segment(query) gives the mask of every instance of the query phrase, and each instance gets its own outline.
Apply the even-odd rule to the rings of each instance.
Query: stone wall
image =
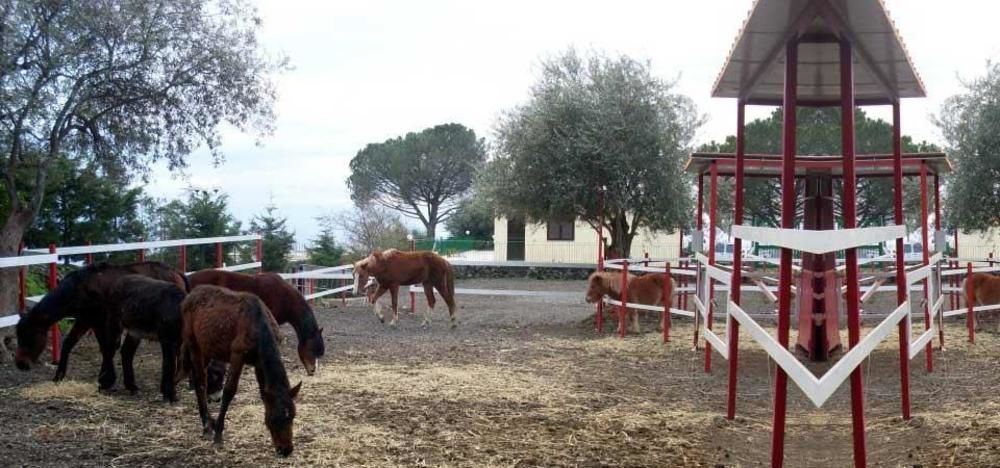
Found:
[[[553,279],[558,280],[585,280],[593,270],[582,268],[557,268],[535,267],[504,267],[482,266],[452,265],[457,279],[492,278],[525,278],[545,280]]]

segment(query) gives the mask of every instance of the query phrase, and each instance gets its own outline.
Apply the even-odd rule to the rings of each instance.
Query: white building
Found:
[[[529,224],[510,221],[504,218],[495,218],[494,251],[496,261],[515,261],[569,263],[596,263],[598,242],[596,230],[584,221]],[[675,258],[679,256],[680,244],[680,231],[671,233],[655,232],[640,228],[633,241],[631,248],[631,257],[641,257],[647,252],[651,258]],[[610,234],[605,230],[605,238]]]

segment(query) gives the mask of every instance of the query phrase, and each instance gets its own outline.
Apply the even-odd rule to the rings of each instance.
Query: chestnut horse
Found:
[[[399,287],[419,284],[423,285],[429,308],[424,315],[423,326],[430,325],[430,315],[435,305],[434,290],[435,288],[448,306],[452,329],[456,326],[456,307],[454,299],[454,274],[450,264],[443,258],[431,251],[402,252],[396,249],[389,249],[383,252],[377,250],[364,259],[354,264],[354,294],[357,295],[367,284],[369,277],[373,277],[379,285],[372,298],[375,314],[383,324],[384,318],[377,300],[386,292],[390,290],[393,316],[390,326],[395,326],[398,319],[398,295]]]
[[[98,379],[100,389],[111,389],[117,380],[113,359],[120,346],[122,331],[120,317],[110,298],[113,287],[123,276],[137,274],[172,283],[182,291],[188,290],[184,275],[159,262],[145,262],[121,265],[113,265],[102,262],[90,265],[70,273],[19,321],[16,327],[18,342],[15,358],[17,367],[22,370],[28,370],[45,348],[47,330],[62,318],[71,317],[75,319],[72,327],[63,341],[57,369],[53,381],[60,381],[65,377],[70,353],[79,340],[87,331],[92,330],[98,342],[102,356],[102,363]],[[123,364],[132,362],[135,348],[123,348]],[[135,381],[125,381],[126,387],[135,388]],[[131,379],[131,372],[127,371],[125,379]]]
[[[673,280],[662,273],[654,273],[641,276],[628,275],[628,298],[627,302],[631,303],[663,306],[665,298],[669,302],[674,290]],[[607,295],[616,300],[620,300],[622,287],[622,276],[620,272],[605,271],[592,273],[588,279],[588,288],[586,294],[586,302],[593,303],[601,301],[603,296]],[[641,333],[636,309],[628,308],[626,322],[632,324],[634,333]],[[665,280],[670,282],[664,287]],[[664,299],[664,291],[666,291],[666,296]]]
[[[118,320],[126,334],[121,349],[124,386],[134,394],[139,390],[135,384],[133,363],[135,354],[142,339],[148,339],[160,343],[162,360],[160,390],[165,402],[177,402],[174,378],[176,371],[176,364],[181,342],[181,304],[187,292],[173,283],[158,280],[139,275],[126,275],[121,278],[112,289],[110,300],[115,313],[109,314],[108,320]]]
[[[194,288],[182,304],[183,329],[182,334],[182,367],[178,380],[188,371],[192,374],[204,436],[214,431],[214,444],[221,444],[226,414],[237,390],[244,365],[248,364],[254,367],[262,401],[265,407],[265,424],[269,431],[276,452],[281,456],[289,456],[293,450],[293,423],[296,413],[295,401],[302,384],[291,387],[280,355],[278,325],[262,300],[253,294],[232,291],[218,286],[203,285]],[[206,367],[210,359],[229,361],[229,370],[217,419],[210,418],[207,404]]]
[[[989,273],[975,273],[964,281],[963,280],[962,289],[965,293],[966,303],[975,306],[991,305],[1000,304],[1000,278]],[[977,329],[979,314],[975,314]],[[997,327],[998,332],[1000,332],[1000,322],[998,322]]]
[[[318,326],[313,310],[296,288],[274,273],[265,273],[254,275],[218,270],[203,270],[191,274],[188,278],[192,288],[202,285],[213,285],[220,286],[236,291],[252,293],[260,297],[271,312],[278,324],[290,323],[295,330],[298,342],[298,355],[308,375],[312,376],[316,370],[317,362],[325,353],[325,345],[322,335],[323,329]]]

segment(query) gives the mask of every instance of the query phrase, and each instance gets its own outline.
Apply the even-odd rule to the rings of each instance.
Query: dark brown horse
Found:
[[[294,400],[301,387],[301,382],[292,389],[280,356],[278,325],[263,302],[253,294],[231,291],[222,287],[203,285],[193,289],[182,305],[183,324],[182,349],[184,368],[179,376],[189,369],[193,378],[204,436],[214,431],[214,442],[221,445],[226,413],[237,390],[244,365],[248,364],[254,366],[261,397],[265,407],[265,424],[269,431],[276,451],[280,456],[287,456],[293,452],[292,427],[296,411]],[[206,381],[206,366],[209,359],[226,360],[230,363],[217,420],[210,417],[207,404]]]
[[[225,287],[231,290],[251,293],[260,297],[270,310],[278,324],[290,323],[295,330],[298,342],[298,355],[305,368],[308,375],[313,375],[316,369],[317,360],[325,354],[325,346],[322,334],[322,328],[318,327],[314,312],[298,290],[276,274],[270,273],[251,275],[220,270],[203,270],[192,274],[188,278],[192,288],[202,285],[213,285]]]
[[[19,321],[16,327],[18,342],[15,358],[17,367],[22,370],[28,370],[45,348],[47,331],[53,324],[66,317],[74,317],[74,324],[64,339],[54,381],[60,381],[65,377],[70,353],[79,340],[87,331],[92,330],[98,342],[102,356],[102,363],[98,381],[101,389],[111,389],[117,378],[112,360],[120,345],[122,332],[120,320],[111,319],[116,313],[109,296],[116,283],[126,275],[137,274],[172,283],[182,290],[186,290],[186,280],[182,274],[159,262],[147,262],[119,265],[113,265],[103,262],[84,267],[69,274]],[[135,349],[127,349],[122,351],[134,354]],[[127,386],[135,387],[134,382],[126,382]],[[131,363],[131,355],[126,358]]]
[[[383,251],[376,251],[364,259],[354,264],[354,274],[355,278],[354,291],[355,296],[367,284],[369,277],[374,277],[379,285],[372,299],[376,316],[384,323],[384,317],[377,301],[386,291],[390,291],[393,315],[390,325],[395,326],[398,319],[398,295],[399,287],[419,284],[423,285],[429,308],[424,315],[423,326],[429,325],[431,312],[435,304],[434,292],[435,288],[448,306],[452,329],[456,326],[456,307],[454,299],[454,274],[450,264],[443,258],[431,251],[404,252],[394,249]]]
[[[162,361],[160,390],[164,400],[168,402],[177,402],[175,386],[176,363],[181,343],[181,305],[187,293],[175,284],[139,275],[126,275],[119,280],[112,289],[110,299],[116,313],[108,314],[108,320],[118,320],[126,334],[121,348],[123,376],[125,387],[135,394],[138,390],[135,384],[133,363],[135,354],[142,339],[148,339],[160,343]]]

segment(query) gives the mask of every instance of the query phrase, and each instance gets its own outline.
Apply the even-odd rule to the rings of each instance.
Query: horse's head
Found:
[[[295,400],[301,388],[301,382],[294,387],[290,389],[287,396],[282,395],[281,397],[273,396],[269,397],[265,391],[265,424],[269,431],[277,454],[283,457],[289,456],[293,451],[293,423],[296,413]]]
[[[353,267],[354,277],[354,285],[353,294],[357,295],[368,286],[369,277],[384,271],[383,257],[382,252],[376,250],[366,258],[354,263]]]
[[[588,288],[586,294],[586,303],[593,303],[600,302],[605,294],[609,293],[609,288],[606,283],[606,277],[600,272],[593,272],[588,278]]]
[[[28,316],[24,316],[16,325],[17,346],[15,354],[15,362],[18,369],[25,371],[30,370],[32,364],[38,363],[38,359],[46,345],[46,336],[47,326],[35,324]]]
[[[308,376],[312,376],[318,369],[319,360],[325,353],[325,344],[322,335],[323,328],[318,328],[315,333],[299,342],[297,350],[301,361],[305,367]]]

